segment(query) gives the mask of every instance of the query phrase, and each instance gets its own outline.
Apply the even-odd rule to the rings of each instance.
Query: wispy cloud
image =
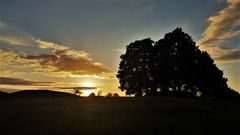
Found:
[[[10,45],[29,46],[34,44],[34,37],[28,33],[21,29],[14,27],[11,26],[5,23],[0,22],[0,34],[1,32],[0,41],[1,45],[2,43]]]
[[[3,77],[8,77],[13,76],[17,77],[15,76],[20,76],[24,74],[23,72],[19,72],[19,71],[12,70],[10,65],[15,62],[18,55],[19,54],[17,54],[14,52],[8,52],[1,50],[0,51],[0,76]]]
[[[198,45],[199,45],[201,49],[206,50],[212,55],[217,62],[231,62],[240,61],[240,49],[238,48],[228,49],[230,48],[226,45],[226,41],[234,37],[240,37],[240,28],[239,30],[240,24],[240,1],[238,0],[228,0],[227,3],[228,3],[228,7],[218,12],[218,14],[214,16],[211,16],[208,20],[210,24],[204,32],[202,38],[198,41]]]
[[[65,46],[45,41],[39,40],[37,40],[38,45],[40,48],[51,49],[52,49],[52,53],[47,55],[36,55],[38,56],[32,55],[21,55],[20,57],[25,60],[29,61],[33,61],[39,64],[42,68],[46,68],[50,67],[56,71],[63,71],[81,74],[96,74],[100,73],[109,72],[110,70],[102,64],[97,63],[92,60],[89,56],[89,54],[84,51],[82,51],[72,50]]]
[[[69,48],[63,45],[61,45],[54,43],[37,39],[36,42],[38,44],[39,48],[46,49],[52,49],[52,53],[55,55],[66,55],[77,58],[84,58],[90,60],[92,60],[89,57],[89,53],[86,52],[81,50],[72,50]]]
[[[0,85],[23,85],[38,86],[50,86],[54,83],[53,82],[49,82],[35,81],[31,81],[17,78],[1,77],[0,78]]]
[[[1,72],[0,76],[3,77],[8,77],[12,76],[16,77],[17,76],[21,76],[25,74],[22,72],[10,70],[6,68],[2,68],[1,66],[0,74]]]

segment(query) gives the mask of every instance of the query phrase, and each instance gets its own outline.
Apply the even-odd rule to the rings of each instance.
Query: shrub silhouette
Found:
[[[98,91],[97,94],[98,97],[102,96],[103,91],[102,93],[102,91]]]
[[[196,95],[208,98],[220,98],[237,96],[238,94],[228,87],[227,83],[227,79],[223,77],[223,71],[219,70],[213,60],[206,51],[201,51],[192,39],[187,33],[183,32],[181,28],[176,28],[175,30],[169,33],[165,34],[164,38],[154,43],[150,38],[136,41],[127,45],[125,54],[121,55],[121,63],[120,61],[117,77],[120,83],[120,89],[128,95],[142,96],[144,94],[148,96],[152,95],[154,96],[158,95],[169,96],[180,96],[195,97]]]
[[[114,93],[113,96],[114,97],[120,97],[118,93]]]
[[[93,92],[88,96],[91,97],[95,97],[97,95]]]
[[[113,94],[109,92],[110,93],[107,93],[105,97],[112,97],[113,95]]]

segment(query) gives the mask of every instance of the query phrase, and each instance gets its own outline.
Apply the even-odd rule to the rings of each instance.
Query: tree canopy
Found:
[[[195,97],[195,96],[211,98],[220,98],[234,96],[238,95],[238,93],[229,88],[227,84],[227,79],[223,77],[223,72],[216,65],[213,60],[206,51],[201,51],[191,37],[180,28],[176,28],[175,30],[169,33],[165,34],[164,38],[156,42],[153,41],[149,38],[141,40],[138,40],[127,45],[125,54],[121,55],[121,63],[120,61],[117,77],[120,83],[120,89],[126,92],[127,95],[132,95],[138,96],[147,95],[157,96],[155,95],[170,96],[184,96]]]

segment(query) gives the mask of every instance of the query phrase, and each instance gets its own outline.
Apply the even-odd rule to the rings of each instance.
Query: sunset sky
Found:
[[[59,90],[59,87],[96,87],[105,93],[109,92],[123,94],[118,88],[119,84],[117,79],[116,74],[120,60],[120,54],[124,53],[125,47],[131,42],[148,37],[156,41],[163,38],[164,34],[173,30],[177,27],[182,27],[185,32],[192,36],[202,50],[207,50],[214,59],[219,68],[224,71],[224,76],[228,78],[228,83],[230,87],[240,92],[240,0],[43,0],[21,0],[0,0],[0,63],[1,67],[0,76],[0,90],[10,92],[22,89],[50,89]]]

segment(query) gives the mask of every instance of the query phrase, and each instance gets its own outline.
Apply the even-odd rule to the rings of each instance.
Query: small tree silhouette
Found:
[[[113,94],[109,92],[109,93],[106,94],[106,97],[112,97],[113,95]]]
[[[96,96],[94,92],[93,92],[88,96],[91,97],[95,97]]]
[[[118,93],[114,93],[113,96],[114,97],[120,97]]]

